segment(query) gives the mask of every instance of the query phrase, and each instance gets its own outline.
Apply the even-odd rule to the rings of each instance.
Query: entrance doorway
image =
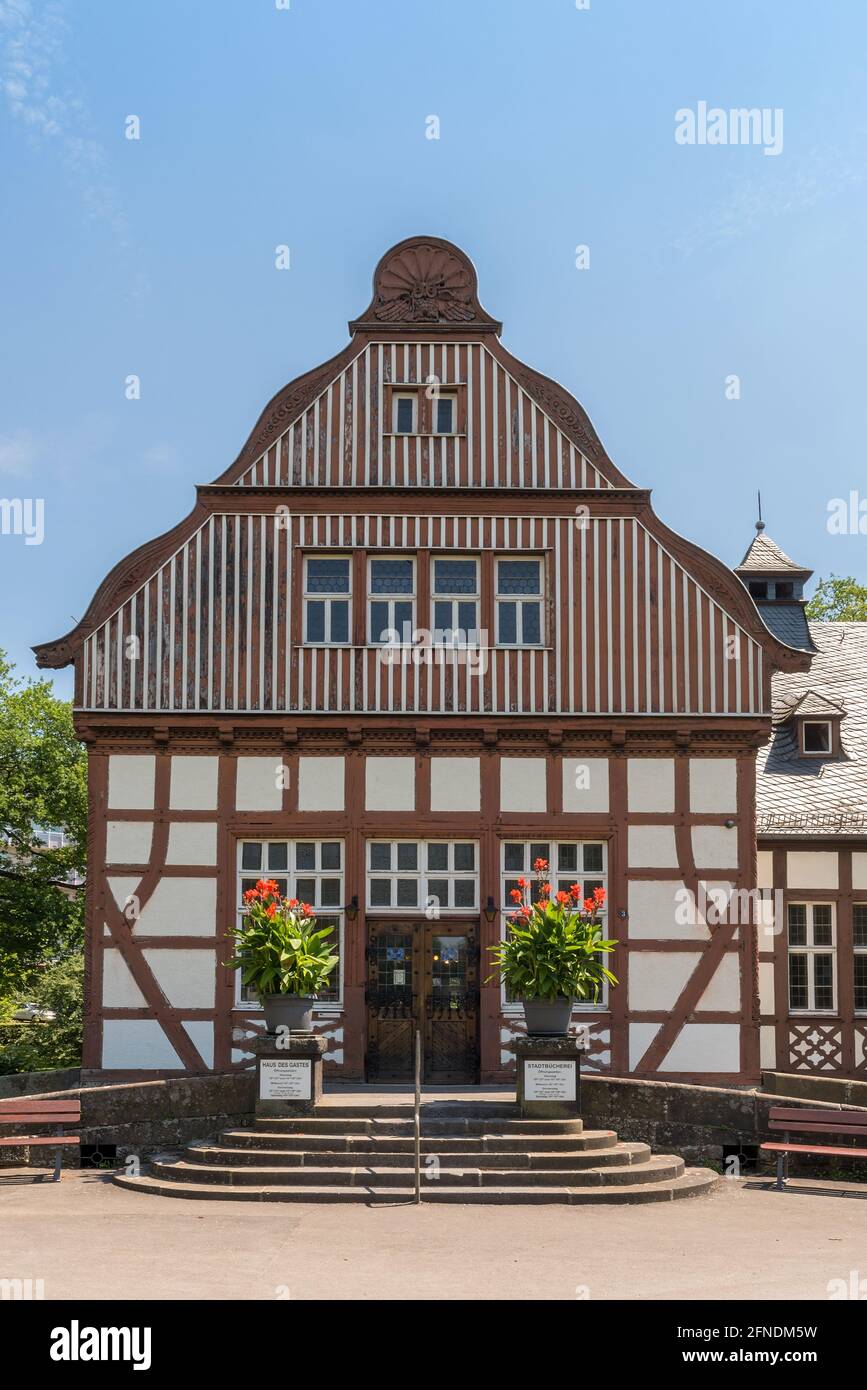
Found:
[[[366,1000],[368,1015],[367,1074],[370,1081],[411,1081],[414,1076],[414,1044],[416,1028],[422,1031],[423,1079],[431,1084],[476,1083],[479,1069],[478,1036],[479,993],[478,921],[430,922],[426,920],[401,919],[372,921],[368,927]]]

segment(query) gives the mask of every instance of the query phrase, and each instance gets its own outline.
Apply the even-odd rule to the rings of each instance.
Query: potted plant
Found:
[[[617,941],[604,939],[599,913],[605,900],[605,889],[599,888],[582,902],[580,885],[552,896],[550,883],[544,880],[549,866],[545,859],[537,859],[533,865],[537,875],[536,901],[532,900],[531,883],[525,878],[518,879],[518,887],[510,892],[516,907],[508,918],[505,940],[489,948],[497,966],[496,972],[511,997],[522,1000],[529,1035],[560,1036],[567,1035],[574,1001],[597,1002],[603,980],[616,986],[617,980],[604,964],[602,957],[613,950]]]
[[[312,1031],[312,1009],[318,993],[324,988],[339,959],[328,940],[333,932],[332,926],[317,930],[315,912],[311,906],[294,898],[281,898],[276,881],[261,879],[243,895],[246,907],[242,922],[229,932],[235,946],[235,955],[228,965],[241,970],[244,984],[255,989],[263,1007],[268,1031],[275,1034],[281,1025],[293,1031]]]

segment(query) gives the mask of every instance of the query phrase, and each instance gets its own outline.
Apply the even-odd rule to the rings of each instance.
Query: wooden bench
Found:
[[[25,1097],[0,1102],[0,1126],[53,1126],[54,1134],[31,1135],[6,1135],[0,1132],[0,1148],[15,1147],[24,1148],[45,1147],[55,1149],[54,1181],[58,1181],[61,1176],[62,1148],[80,1146],[80,1136],[63,1133],[66,1127],[80,1124],[81,1108],[79,1100],[54,1100],[42,1101]]]
[[[777,1161],[775,1189],[783,1190],[785,1186],[789,1153],[799,1153],[867,1159],[867,1148],[859,1148],[848,1145],[830,1145],[817,1142],[790,1142],[789,1133],[800,1135],[834,1136],[852,1138],[867,1136],[867,1111],[837,1111],[818,1109],[774,1107],[770,1109],[768,1127],[771,1132],[783,1132],[783,1142],[764,1142],[760,1147],[763,1152],[776,1153]]]

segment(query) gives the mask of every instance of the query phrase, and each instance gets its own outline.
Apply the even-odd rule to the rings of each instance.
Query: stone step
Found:
[[[520,1119],[520,1109],[515,1101],[436,1100],[422,1098],[421,1113],[436,1118],[465,1118]],[[401,1101],[376,1103],[343,1103],[326,1094],[316,1108],[318,1118],[377,1119],[412,1119],[414,1106],[411,1094]]]
[[[421,1114],[421,1133],[432,1135],[544,1135],[576,1135],[583,1131],[582,1119],[527,1120],[470,1116],[432,1116]],[[413,1115],[397,1118],[383,1118],[378,1115],[346,1118],[316,1115],[307,1117],[285,1118],[258,1117],[251,1128],[255,1131],[294,1134],[347,1135],[356,1134],[412,1136],[414,1131]]]
[[[441,1166],[451,1168],[469,1165],[477,1168],[504,1169],[554,1168],[569,1169],[643,1163],[651,1156],[650,1146],[642,1143],[619,1143],[608,1148],[557,1152],[542,1150],[494,1153],[477,1150],[460,1152],[451,1147],[436,1153]],[[357,1151],[340,1152],[317,1150],[300,1150],[293,1152],[269,1149],[224,1147],[206,1141],[187,1146],[182,1158],[192,1165],[260,1166],[293,1168],[327,1166],[333,1168],[357,1167],[366,1155]],[[377,1167],[413,1168],[414,1154],[412,1149],[396,1151],[384,1146],[368,1155]]]
[[[712,1169],[689,1168],[671,1181],[610,1187],[597,1185],[484,1187],[428,1185],[422,1194],[423,1203],[444,1202],[460,1204],[636,1204],[674,1200],[709,1192],[720,1178]],[[412,1187],[316,1186],[296,1187],[264,1185],[256,1186],[230,1186],[217,1183],[181,1182],[144,1175],[136,1178],[117,1173],[112,1180],[119,1186],[137,1191],[178,1198],[240,1201],[273,1201],[302,1203],[325,1202],[344,1202],[404,1204],[414,1200]]]
[[[231,1187],[274,1186],[304,1187],[349,1186],[402,1188],[414,1183],[414,1175],[405,1168],[366,1165],[348,1168],[316,1167],[276,1167],[272,1166],[242,1167],[220,1164],[199,1165],[185,1160],[175,1161],[154,1160],[150,1174],[156,1178],[181,1183],[208,1183]],[[438,1186],[483,1187],[507,1187],[640,1185],[679,1178],[684,1170],[684,1161],[676,1156],[656,1155],[641,1163],[572,1170],[559,1168],[518,1170],[439,1166],[434,1177],[423,1171],[422,1180],[426,1192]]]
[[[288,1152],[343,1152],[374,1153],[382,1149],[397,1152],[414,1152],[414,1139],[412,1135],[366,1134],[347,1135],[310,1132],[309,1128],[297,1131],[276,1131],[270,1127],[266,1129],[248,1128],[223,1130],[219,1136],[220,1145],[230,1148],[241,1147]],[[463,1153],[484,1152],[529,1152],[539,1144],[539,1136],[534,1134],[489,1135],[485,1133],[471,1136],[456,1135],[422,1135],[421,1146],[423,1154],[450,1151]],[[563,1134],[544,1134],[545,1150],[570,1152],[613,1147],[617,1142],[615,1131],[603,1130]]]

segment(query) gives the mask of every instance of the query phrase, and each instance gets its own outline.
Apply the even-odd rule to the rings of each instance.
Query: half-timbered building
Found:
[[[776,727],[775,681],[807,699],[813,646],[761,613],[744,577],[669,529],[612,462],[578,401],[502,347],[501,326],[479,304],[474,266],[459,248],[435,238],[413,238],[389,250],[375,269],[372,301],[337,356],[288,385],[267,405],[236,461],[197,493],[188,517],[114,567],[73,632],[36,649],[40,666],[75,665],[75,724],[90,753],[86,1069],[118,1077],[245,1067],[263,1016],[226,964],[226,935],[247,886],[264,872],[334,925],[341,967],[315,1014],[332,1072],[348,1080],[408,1078],[414,1025],[422,1027],[428,1081],[502,1081],[510,1075],[522,1010],[490,978],[487,949],[503,930],[514,881],[542,856],[556,885],[605,886],[618,988],[573,1016],[586,1032],[588,1066],[618,1074],[713,1082],[754,1081],[764,1065],[788,1065],[791,1028],[759,994],[760,969],[786,990],[787,940],[757,912],[756,759]],[[822,965],[807,970],[807,1005],[821,1005]],[[853,1021],[852,989],[840,992],[840,1027]],[[787,855],[790,868],[800,852],[765,840],[763,856]]]

